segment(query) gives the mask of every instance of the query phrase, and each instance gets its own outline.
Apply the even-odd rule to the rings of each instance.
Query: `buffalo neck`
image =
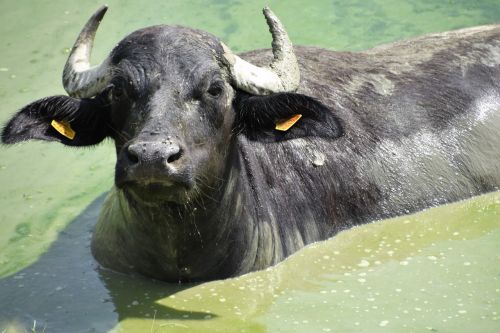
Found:
[[[253,226],[248,223],[246,216],[244,190],[245,182],[241,182],[237,155],[234,150],[230,149],[226,171],[221,184],[209,192],[202,190],[206,197],[198,198],[187,204],[159,203],[153,205],[141,203],[124,190],[114,187],[110,192],[102,210],[92,241],[92,251],[100,263],[107,267],[121,271],[136,272],[163,280],[176,281],[193,281],[201,279],[227,277],[241,272],[240,262],[247,251],[245,247],[246,230],[252,230]]]

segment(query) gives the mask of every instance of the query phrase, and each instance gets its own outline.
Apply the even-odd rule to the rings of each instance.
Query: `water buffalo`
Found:
[[[500,24],[434,34],[357,53],[332,51],[313,47],[292,47],[284,28],[268,7],[263,11],[273,37],[272,50],[256,50],[237,56],[219,39],[203,31],[177,26],[155,26],[135,31],[120,42],[100,65],[90,68],[89,61],[94,35],[107,7],[102,7],[90,18],[77,39],[64,70],[63,81],[69,96],[52,96],[34,102],[21,109],[4,127],[2,141],[8,144],[31,139],[57,141],[70,146],[92,146],[109,137],[115,141],[117,157],[114,188],[110,191],[93,234],[92,253],[103,266],[124,272],[134,272],[167,281],[209,280],[234,276],[273,265],[309,243],[325,239],[344,229],[381,218],[404,214],[498,189],[500,182]]]

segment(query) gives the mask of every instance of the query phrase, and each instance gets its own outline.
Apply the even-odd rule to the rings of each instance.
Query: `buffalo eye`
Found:
[[[223,92],[223,87],[221,82],[215,82],[211,84],[207,91],[208,95],[214,98],[216,98],[220,96]]]
[[[124,97],[125,96],[125,92],[122,86],[120,85],[112,85],[110,88],[109,93],[109,97],[111,101],[117,102],[121,101]]]

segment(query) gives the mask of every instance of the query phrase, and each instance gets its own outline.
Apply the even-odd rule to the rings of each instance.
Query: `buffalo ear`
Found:
[[[236,114],[235,126],[237,131],[244,134],[248,139],[257,141],[274,142],[305,137],[338,138],[343,134],[343,130],[340,121],[328,107],[311,97],[305,95],[293,93],[280,93],[262,96],[255,96],[242,92],[238,92],[233,104]],[[280,131],[275,128],[277,124],[287,120],[299,114],[302,117],[292,126],[287,131]]]
[[[97,144],[103,140],[108,134],[109,116],[110,112],[103,102],[99,98],[87,99],[79,99],[66,96],[53,96],[38,100],[24,107],[16,114],[12,118],[4,127],[1,137],[3,143],[10,144],[33,139],[49,141],[56,141],[71,146],[84,146]]]

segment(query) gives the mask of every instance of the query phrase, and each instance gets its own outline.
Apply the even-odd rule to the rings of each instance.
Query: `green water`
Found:
[[[193,286],[167,285],[95,270],[85,244],[102,199],[85,210],[87,205],[110,188],[113,181],[114,151],[110,141],[94,149],[71,149],[54,144],[34,142],[0,149],[0,283],[0,320],[9,320],[9,330],[17,330],[36,321],[40,332],[45,324],[47,332],[123,331],[128,332],[378,332],[500,332],[500,244],[500,194],[493,194],[461,204],[437,208],[414,217],[373,224],[346,232],[329,241],[311,246],[274,268],[236,279]],[[138,28],[161,23],[186,25],[208,31],[220,37],[236,51],[269,47],[270,37],[260,9],[268,3],[285,24],[294,43],[316,45],[338,50],[361,50],[386,42],[421,34],[500,21],[500,5],[495,1],[305,1],[178,1],[113,1],[107,1],[110,8],[97,35],[93,60],[98,63],[123,36]],[[37,98],[62,93],[61,73],[68,51],[85,20],[102,3],[97,1],[51,0],[1,0],[0,23],[0,121],[4,122],[14,111]]]

